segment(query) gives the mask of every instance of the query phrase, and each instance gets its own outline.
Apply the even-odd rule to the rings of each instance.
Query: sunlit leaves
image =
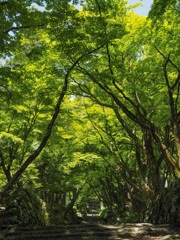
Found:
[[[0,144],[2,149],[11,147],[13,145],[21,145],[23,144],[23,140],[20,138],[10,133],[2,132],[0,134]]]
[[[163,16],[165,12],[169,10],[170,9],[175,10],[173,11],[179,10],[179,5],[178,0],[155,0],[152,5],[152,7],[149,13],[149,17],[156,21],[156,20],[161,19],[162,19]]]
[[[172,10],[167,2],[165,8],[161,5],[163,13],[162,21],[158,20],[153,25],[151,20],[137,15],[125,5],[127,1],[114,1],[92,0],[84,1],[80,9],[77,5],[81,1],[59,1],[12,1],[13,10],[9,4],[0,11],[4,28],[1,33],[3,42],[2,46],[2,62],[0,70],[0,78],[1,108],[0,123],[1,131],[0,140],[2,151],[1,160],[4,167],[0,173],[2,178],[2,171],[8,177],[6,169],[13,175],[31,153],[36,150],[43,137],[54,110],[64,79],[69,80],[68,87],[62,107],[51,134],[51,138],[46,147],[26,172],[21,181],[25,183],[51,191],[73,194],[73,190],[84,188],[84,195],[93,191],[103,195],[112,186],[118,197],[117,186],[122,184],[125,189],[130,192],[130,187],[136,188],[139,193],[146,192],[145,183],[152,191],[156,188],[153,184],[153,176],[165,166],[161,164],[163,156],[157,143],[157,135],[177,160],[177,152],[173,144],[172,115],[170,100],[171,94],[178,114],[179,104],[179,48],[179,19],[176,11]],[[40,9],[31,7],[32,2],[44,6]]]

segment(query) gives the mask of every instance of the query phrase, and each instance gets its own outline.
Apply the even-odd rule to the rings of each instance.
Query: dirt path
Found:
[[[37,240],[35,239],[44,240],[76,240],[86,240],[84,239],[93,240],[121,240],[119,239],[128,240],[161,240],[180,239],[180,229],[171,228],[169,225],[161,225],[155,226],[151,224],[146,223],[126,224],[122,224],[121,226],[107,225],[88,223],[84,223],[79,225],[57,226],[53,226],[49,227],[32,229],[26,228],[10,228],[6,230],[0,234],[0,239],[13,240]]]

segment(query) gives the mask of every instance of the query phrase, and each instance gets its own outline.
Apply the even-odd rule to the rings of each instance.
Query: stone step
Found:
[[[72,225],[66,226],[52,227],[40,228],[32,230],[33,229],[23,228],[18,228],[17,230],[13,231],[7,231],[5,236],[7,240],[22,240],[29,239],[33,240],[39,239],[44,240],[49,239],[47,240],[54,239],[62,239],[60,240],[67,239],[69,240],[72,239],[118,239],[117,233],[117,229],[116,227],[110,228],[98,225],[92,224],[84,224],[80,225]]]
[[[55,233],[57,232],[51,233],[43,233],[45,234],[39,233],[32,233],[32,232],[28,234],[24,234],[24,233],[19,235],[9,234],[6,235],[6,239],[18,240],[33,239],[44,239],[42,240],[49,239],[47,240],[54,239],[65,239],[69,238],[78,239],[88,238],[97,237],[104,239],[105,238],[109,239],[109,237],[117,237],[116,235],[110,232],[84,232],[66,233]]]
[[[1,233],[5,235],[0,235],[0,239],[13,240],[73,240],[117,240],[124,239],[128,240],[133,239],[149,240],[153,239],[165,239],[170,236],[168,239],[180,239],[180,234],[179,229],[173,229],[168,225],[161,225],[155,226],[151,224],[138,223],[136,224],[123,224],[119,226],[106,225],[96,224],[83,224],[77,225],[57,226],[59,227],[54,226],[42,228],[36,228],[32,229],[28,228],[20,228],[8,229]]]

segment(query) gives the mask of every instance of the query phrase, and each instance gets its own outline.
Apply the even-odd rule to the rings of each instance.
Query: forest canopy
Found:
[[[77,1],[59,0],[55,1],[27,0],[0,1],[0,112],[0,200],[2,204],[23,189],[36,193],[43,202],[48,205],[51,212],[54,203],[58,202],[63,213],[59,220],[62,221],[75,209],[79,211],[85,208],[91,198],[101,203],[112,213],[113,217],[121,216],[125,218],[130,215],[122,215],[128,211],[137,219],[142,220],[148,215],[150,221],[162,222],[179,221],[173,214],[168,218],[152,218],[152,204],[155,198],[158,207],[158,200],[164,198],[166,189],[170,191],[180,179],[180,103],[179,99],[180,89],[180,35],[179,1],[171,1],[155,0],[147,17],[136,14],[133,6],[129,6],[125,0],[97,0]],[[172,203],[176,206],[178,198]],[[171,205],[166,204],[167,211]]]

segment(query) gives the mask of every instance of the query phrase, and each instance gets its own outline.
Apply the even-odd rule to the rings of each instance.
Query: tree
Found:
[[[36,1],[27,1],[19,9],[17,1],[13,2],[15,8],[11,10],[9,3],[4,2],[2,16],[4,20],[8,19],[8,23],[2,33],[3,43],[3,50],[1,72],[2,112],[0,119],[1,133],[1,149],[0,153],[1,163],[1,178],[6,177],[6,184],[1,189],[3,198],[16,183],[21,184],[27,177],[31,178],[31,173],[26,170],[30,164],[40,184],[50,197],[64,196],[67,200],[64,204],[64,218],[70,213],[77,202],[81,205],[88,201],[90,193],[101,201],[114,213],[123,206],[130,205],[138,212],[147,208],[153,199],[157,197],[165,186],[166,180],[180,178],[179,100],[179,23],[178,12],[172,8],[174,2],[165,2],[162,18],[154,22],[149,18],[141,17],[127,9],[124,1],[114,1],[89,0],[83,2],[80,10],[68,1],[58,1],[54,4],[50,1],[35,2],[43,6],[43,10],[32,8],[31,4]],[[34,18],[33,25],[28,25],[28,18]],[[43,180],[43,176],[49,175],[49,179]],[[23,173],[27,174],[18,181]],[[12,16],[17,15],[17,19]]]
[[[152,5],[152,7],[149,13],[149,17],[155,20],[155,21],[161,18],[165,13],[167,11],[170,9],[174,10],[175,11],[179,12],[179,1],[174,0],[166,1],[168,0],[163,1],[159,0],[155,0]]]
[[[113,32],[106,32],[110,29],[110,20],[107,25],[104,19],[106,10],[101,4],[98,8],[94,5],[97,10],[97,15],[101,21],[102,36],[106,36],[108,40],[106,45],[86,64],[79,64],[80,77],[74,77],[74,81],[79,87],[80,94],[91,99],[99,105],[113,109],[117,119],[132,142],[134,155],[138,168],[138,176],[136,186],[129,176],[124,177],[126,181],[136,190],[143,189],[144,202],[148,203],[148,199],[158,195],[161,187],[161,178],[164,183],[167,176],[164,172],[171,167],[176,178],[180,177],[178,145],[179,147],[178,126],[178,115],[179,81],[178,56],[178,50],[174,52],[174,46],[178,46],[178,38],[170,38],[177,35],[166,29],[172,29],[171,24],[174,26],[175,33],[178,28],[176,14],[169,12],[165,15],[167,19],[171,19],[171,23],[168,20],[168,27],[166,21],[163,27],[157,23],[156,28],[151,28],[150,21],[131,13],[127,14],[125,18],[123,33],[116,31],[116,26],[113,25]],[[164,40],[162,42],[162,35]],[[150,43],[146,41],[149,39]]]
[[[58,116],[60,109],[62,103],[68,87],[69,76],[79,62],[84,58],[96,51],[96,49],[90,48],[83,49],[76,54],[74,50],[77,46],[74,44],[73,48],[71,43],[67,44],[67,38],[57,42],[53,37],[57,37],[51,31],[51,37],[48,33],[49,26],[46,25],[46,30],[41,31],[37,31],[37,34],[30,35],[31,37],[27,38],[27,34],[32,34],[32,29],[30,28],[23,33],[17,32],[15,36],[17,41],[16,49],[10,49],[14,52],[11,58],[3,68],[8,68],[11,75],[8,74],[9,82],[7,86],[8,91],[6,92],[7,98],[13,96],[8,105],[10,112],[6,114],[6,106],[2,116],[7,118],[6,124],[2,121],[4,130],[1,134],[1,138],[2,146],[10,145],[4,148],[5,152],[1,152],[1,163],[2,169],[7,179],[7,183],[3,188],[1,194],[1,201],[7,193],[17,181],[24,171],[41,152],[45,146],[51,134],[55,122]],[[56,22],[59,23],[59,34],[67,33],[74,37],[74,43],[79,37],[76,33],[75,24],[71,25],[66,17],[76,14],[77,10],[72,6],[68,5],[68,1],[60,4],[59,8],[51,9],[59,16],[60,11],[64,8],[64,12],[68,15],[63,15],[61,19],[55,18]],[[66,57],[67,49],[73,58],[73,62]],[[47,129],[44,128],[44,121],[47,117]],[[32,138],[38,138],[38,141],[34,141],[32,146]],[[59,54],[54,53],[55,49],[59,49]],[[54,93],[52,90],[57,85],[57,89]],[[47,9],[51,8],[51,4],[47,4]],[[40,82],[43,77],[47,81]],[[47,59],[50,53],[52,58]],[[34,11],[30,9],[30,15]],[[45,115],[48,111],[50,116]],[[49,25],[53,24],[49,20]],[[20,80],[20,86],[17,81]],[[17,30],[22,29],[18,27]],[[21,117],[23,113],[24,118]],[[31,96],[29,93],[31,90]],[[54,105],[54,111],[52,109]],[[75,18],[75,23],[77,23]]]

